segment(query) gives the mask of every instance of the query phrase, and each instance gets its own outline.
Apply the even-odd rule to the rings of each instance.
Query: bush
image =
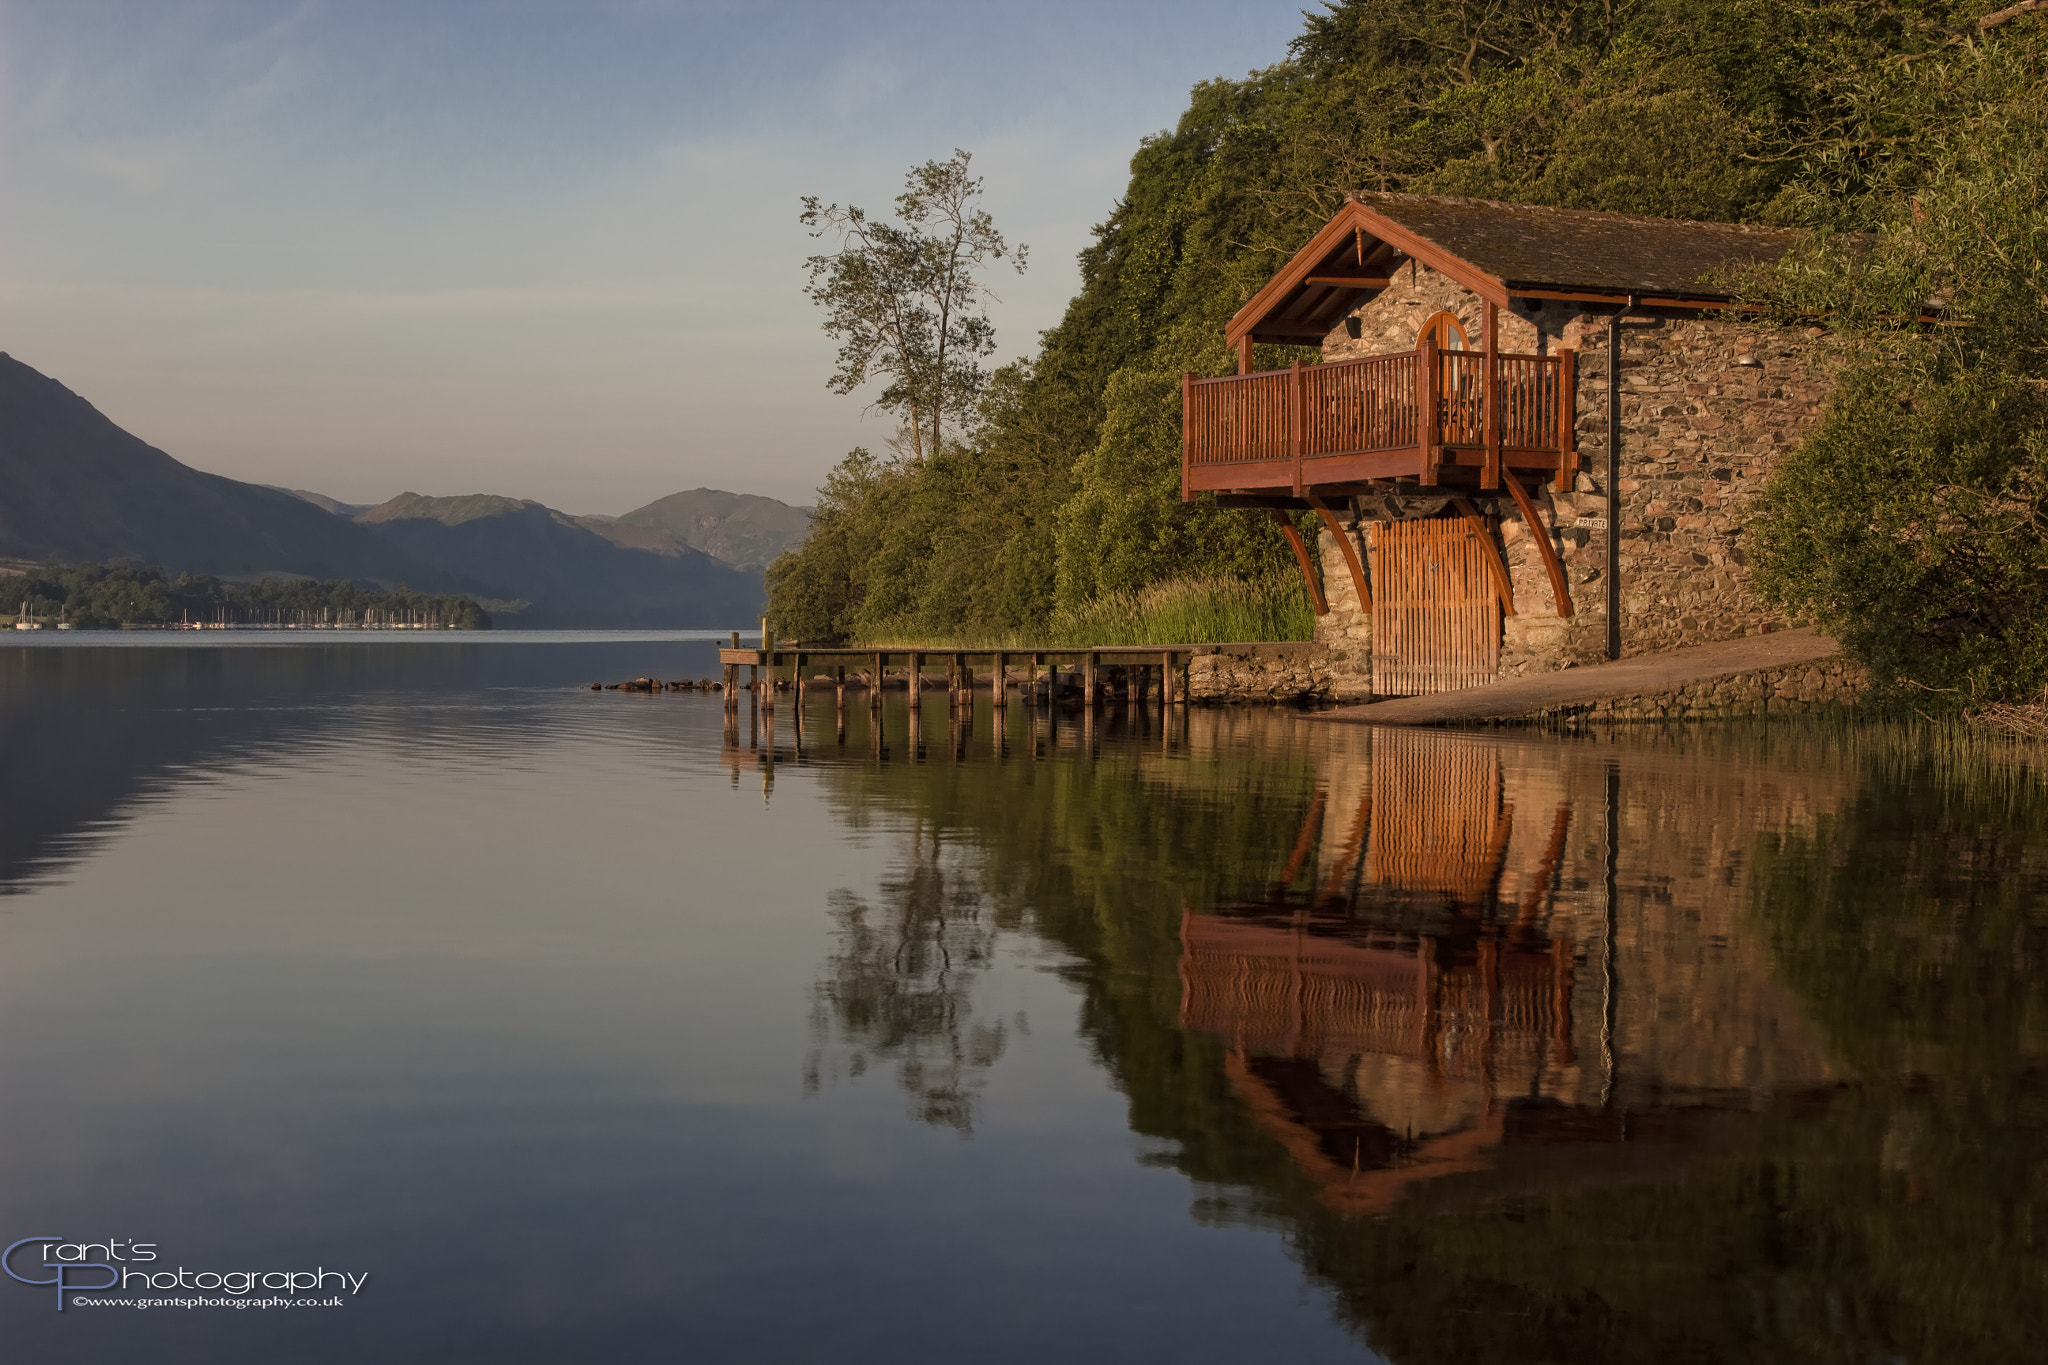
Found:
[[[864,643],[945,648],[1107,647],[1311,639],[1315,617],[1299,576],[1288,571],[1246,580],[1227,578],[1172,578],[1141,589],[1110,592],[1055,613],[1043,629],[1025,632],[996,631],[948,633],[938,637],[918,629],[914,621],[885,622],[862,634]]]

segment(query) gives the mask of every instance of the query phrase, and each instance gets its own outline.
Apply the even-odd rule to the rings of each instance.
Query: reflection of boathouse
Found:
[[[1229,1039],[1228,1078],[1241,1099],[1340,1212],[1385,1210],[1419,1182],[1491,1168],[1507,1146],[1597,1143],[1596,1161],[1627,1134],[1644,1140],[1677,1136],[1729,1103],[1741,1104],[1679,1043],[1637,1037],[1634,1053],[1663,1060],[1617,1095],[1618,1025],[1637,1034],[1685,1027],[1647,962],[1632,959],[1622,971],[1605,864],[1620,816],[1606,769],[1539,763],[1511,774],[1515,747],[1438,734],[1376,731],[1368,758],[1332,763],[1285,872],[1266,900],[1182,916],[1182,1026]],[[1779,1054],[1759,1068],[1773,1081],[1815,1082],[1825,1074],[1799,1030],[1784,1028],[1771,995],[1763,1018],[1721,1022]],[[1661,934],[1629,929],[1630,952],[1670,951],[1677,976],[1700,975]]]

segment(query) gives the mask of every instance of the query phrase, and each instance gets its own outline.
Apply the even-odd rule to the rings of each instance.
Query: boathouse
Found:
[[[1314,510],[1324,529],[1311,549],[1286,522],[1309,583],[1339,696],[1409,695],[1768,631],[1786,625],[1750,591],[1744,518],[1779,457],[1815,425],[1829,380],[1830,344],[1820,329],[1771,326],[1743,311],[1732,296],[1730,272],[1783,255],[1794,242],[1790,231],[1396,193],[1352,198],[1226,325],[1239,373],[1183,381],[1183,498],[1206,492],[1262,516]],[[1321,360],[1256,371],[1254,344],[1320,348]]]

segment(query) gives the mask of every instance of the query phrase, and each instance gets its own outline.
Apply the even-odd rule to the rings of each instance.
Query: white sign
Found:
[[[1576,527],[1598,530],[1606,530],[1608,523],[1604,517],[1588,516],[1578,516],[1572,525]]]

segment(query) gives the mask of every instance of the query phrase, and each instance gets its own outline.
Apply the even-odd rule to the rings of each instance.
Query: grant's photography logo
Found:
[[[238,1308],[338,1307],[362,1290],[370,1275],[316,1267],[310,1270],[238,1270],[221,1271],[159,1268],[158,1243],[123,1239],[83,1242],[52,1236],[20,1238],[0,1253],[0,1266],[10,1278],[25,1285],[56,1288],[58,1312],[67,1307],[221,1307]],[[99,1292],[119,1289],[120,1295],[108,1297]],[[204,1298],[204,1290],[223,1297]]]

